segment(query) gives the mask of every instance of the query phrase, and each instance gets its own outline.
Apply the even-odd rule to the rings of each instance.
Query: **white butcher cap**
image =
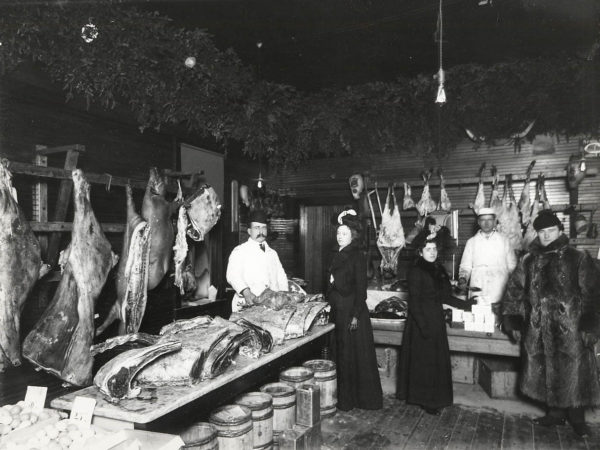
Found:
[[[494,215],[495,217],[496,213],[495,210],[493,208],[483,207],[485,208],[480,208],[477,214],[478,217],[485,215]]]

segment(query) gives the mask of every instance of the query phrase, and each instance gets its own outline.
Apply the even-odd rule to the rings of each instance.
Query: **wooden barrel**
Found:
[[[212,424],[204,422],[199,422],[191,426],[182,432],[180,436],[185,445],[181,448],[188,450],[218,450],[217,430]]]
[[[335,362],[329,360],[319,359],[306,361],[302,366],[307,367],[314,371],[314,383],[318,385],[320,389],[320,411],[321,419],[335,415],[337,403],[337,384],[336,367]]]
[[[261,387],[260,391],[271,395],[273,404],[273,434],[276,439],[284,431],[294,427],[296,416],[296,392],[295,388],[285,383],[271,383]]]
[[[210,423],[214,425],[217,431],[217,435],[218,445],[220,450],[252,450],[253,446],[252,420],[251,411],[246,407],[239,405],[225,405],[214,410],[210,416]]]
[[[310,367],[291,367],[282,371],[279,378],[281,383],[285,383],[295,388],[302,384],[306,384],[313,383],[314,379],[314,372]]]
[[[251,392],[242,395],[237,398],[234,403],[244,406],[251,410],[253,426],[253,449],[267,450],[273,448],[273,401],[271,395],[263,392]]]

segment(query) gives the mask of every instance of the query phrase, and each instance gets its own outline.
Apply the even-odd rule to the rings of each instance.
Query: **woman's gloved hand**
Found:
[[[358,327],[358,319],[355,317],[353,317],[348,327],[349,331],[355,331]]]
[[[521,341],[522,335],[523,321],[522,317],[515,315],[504,315],[502,323],[502,328],[512,341],[517,342],[517,343]]]

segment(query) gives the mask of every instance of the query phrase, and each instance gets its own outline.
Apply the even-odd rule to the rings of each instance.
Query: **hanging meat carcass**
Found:
[[[148,223],[150,238],[148,277],[147,289],[150,290],[155,288],[163,279],[169,268],[174,240],[174,231],[170,217],[174,211],[174,205],[165,199],[166,190],[166,185],[165,180],[159,173],[155,166],[150,169],[149,179],[142,204],[141,213],[141,218]]]
[[[511,248],[515,253],[519,253],[522,248],[522,230],[519,215],[519,211],[512,187],[512,175],[508,174],[505,177],[505,183],[503,196],[502,200],[503,204],[503,212],[498,223],[498,232],[505,236],[508,240]]]
[[[409,184],[405,182],[404,183],[404,192],[403,205],[403,209],[406,210],[417,207],[416,206],[414,200],[412,199],[411,188]]]
[[[485,207],[485,198],[483,177],[483,173],[486,166],[485,161],[480,167],[478,177],[479,175],[479,181],[476,196],[474,203],[470,204],[470,209],[471,207],[474,211],[477,216],[480,209]]]
[[[399,209],[396,202],[396,198],[394,193],[393,184],[390,183],[382,217],[380,229],[377,241],[377,246],[382,256],[381,264],[380,265],[382,272],[387,272],[392,274],[396,273],[398,257],[401,250],[406,245]]]
[[[530,215],[530,220],[525,231],[523,239],[523,249],[527,251],[532,242],[534,241],[537,236],[537,233],[533,226],[533,221],[537,218],[540,208],[540,196],[541,188],[540,184],[543,177],[543,173],[540,173],[536,182],[536,188],[534,198]]]
[[[429,180],[431,176],[431,171],[421,173],[424,183],[424,185],[422,193],[421,198],[417,204],[416,207],[420,215],[423,216],[427,215],[436,210],[437,206],[435,201],[432,198],[430,194],[429,184]]]
[[[492,182],[492,191],[490,199],[489,207],[495,211],[496,215],[496,219],[499,221],[503,213],[504,207],[502,200],[500,197],[499,175],[496,167],[493,164],[491,169],[493,181]]]
[[[438,210],[447,211],[451,211],[451,202],[445,187],[444,179],[441,167],[439,170],[438,168],[438,173],[440,180],[440,200],[438,204]]]
[[[90,201],[90,187],[81,170],[77,169],[72,172],[74,187],[74,217],[70,244],[61,254],[59,260],[62,273],[60,282],[51,302],[34,328],[25,339],[23,346],[23,356],[39,367],[74,385],[89,385],[92,379],[92,368],[93,360],[90,351],[94,335],[94,306],[110,271],[117,261],[117,257],[112,253],[110,244],[106,238],[93,212]]]
[[[46,273],[47,267],[41,265],[40,246],[30,226],[18,204],[15,190],[12,184],[12,175],[8,168],[10,163],[3,158],[0,162],[0,334],[0,373],[8,366],[17,366],[21,364],[20,327],[20,321],[21,313],[28,295],[40,275],[41,267]]]
[[[526,177],[523,188],[518,204],[519,211],[521,216],[521,222],[523,229],[526,229],[530,221],[531,217],[531,209],[532,207],[530,194],[531,176],[531,172],[536,162],[534,159],[529,165],[526,173]]]
[[[195,269],[200,269],[192,263],[189,264],[189,268],[184,268],[188,253],[187,236],[196,241],[203,241],[208,233],[214,226],[220,218],[221,210],[221,205],[215,190],[211,186],[203,185],[196,190],[189,198],[185,200],[179,209],[177,227],[177,232],[174,249],[175,276],[174,282],[175,286],[179,287],[181,294],[191,289],[185,287],[186,283],[190,288],[194,283],[194,289],[197,289],[197,280],[193,273]]]

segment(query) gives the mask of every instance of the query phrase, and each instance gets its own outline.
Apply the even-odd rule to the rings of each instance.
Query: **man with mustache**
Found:
[[[267,288],[276,291],[288,291],[288,280],[277,254],[266,242],[268,217],[263,210],[255,210],[250,212],[248,219],[248,229],[249,239],[245,242],[234,248],[229,258],[226,276],[227,280],[235,291],[232,303],[232,311],[239,311],[245,306],[250,306],[256,303],[257,297]]]

